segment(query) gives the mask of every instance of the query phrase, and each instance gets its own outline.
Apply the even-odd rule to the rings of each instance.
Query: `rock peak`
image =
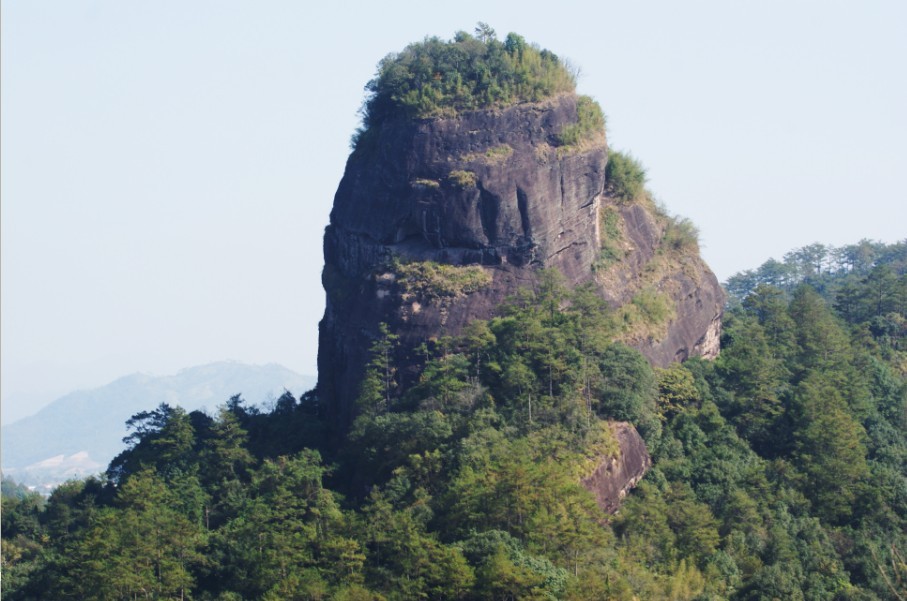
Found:
[[[396,118],[378,122],[351,155],[339,187],[324,239],[326,311],[320,326],[319,392],[341,421],[349,421],[370,347],[382,322],[400,338],[399,364],[416,366],[415,348],[424,341],[444,335],[456,335],[472,320],[492,317],[497,306],[520,288],[537,286],[540,268],[557,268],[570,288],[590,281],[616,310],[626,310],[628,326],[620,338],[641,350],[654,364],[663,365],[695,355],[712,356],[715,352],[724,296],[714,276],[698,256],[698,247],[683,236],[683,223],[663,215],[645,195],[637,199],[617,198],[607,178],[608,152],[599,108],[588,98],[565,92],[540,101],[428,119]]]

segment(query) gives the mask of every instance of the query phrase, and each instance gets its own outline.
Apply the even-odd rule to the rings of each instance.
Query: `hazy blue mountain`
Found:
[[[41,486],[56,484],[66,479],[103,471],[111,459],[125,447],[121,439],[126,435],[125,420],[139,411],[152,409],[162,403],[181,406],[188,411],[206,408],[210,413],[236,393],[252,404],[268,404],[289,389],[297,397],[314,386],[316,377],[300,375],[278,364],[250,365],[237,362],[218,362],[185,369],[174,375],[162,376],[135,374],[123,377],[105,386],[91,390],[76,391],[59,398],[35,414],[2,427],[2,473],[30,485]]]

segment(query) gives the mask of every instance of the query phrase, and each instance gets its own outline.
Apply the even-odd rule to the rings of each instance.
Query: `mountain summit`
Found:
[[[419,362],[418,345],[445,335],[458,335],[471,320],[491,318],[500,303],[523,288],[537,288],[543,269],[558,270],[570,288],[588,284],[615,309],[616,337],[640,350],[653,364],[661,366],[696,355],[714,357],[717,353],[724,294],[713,274],[699,256],[695,230],[688,222],[665,215],[644,189],[645,171],[630,157],[608,151],[603,112],[592,98],[576,95],[571,71],[553,53],[527,45],[521,37],[511,33],[504,42],[459,35],[447,43],[431,37],[383,60],[368,88],[372,94],[337,192],[324,240],[326,311],[320,325],[319,392],[340,422],[349,422],[368,353],[384,324],[397,341],[395,363],[404,384]]]

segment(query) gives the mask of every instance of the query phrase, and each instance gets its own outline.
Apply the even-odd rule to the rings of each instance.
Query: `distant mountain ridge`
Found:
[[[241,394],[246,401],[255,404],[271,402],[288,390],[297,397],[314,386],[316,378],[299,374],[278,364],[252,365],[231,361],[223,361],[184,369],[173,375],[159,376],[138,373],[122,377],[100,388],[72,392],[56,400],[35,414],[2,427],[2,473],[32,486],[45,486],[103,470],[112,458],[125,447],[121,440],[126,434],[125,421],[139,411],[152,409],[162,403],[181,406],[188,411],[203,409],[211,411],[234,395]]]

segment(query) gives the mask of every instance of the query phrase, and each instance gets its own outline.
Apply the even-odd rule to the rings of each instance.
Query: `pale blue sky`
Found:
[[[700,227],[704,256],[721,279],[815,240],[840,245],[866,237],[891,242],[907,237],[907,203],[902,182],[907,151],[907,3],[899,1],[523,2],[363,2],[314,7],[302,2],[59,0],[2,2],[2,239],[2,419],[18,419],[72,388],[97,386],[130,372],[172,373],[183,367],[222,359],[281,363],[302,373],[315,373],[318,322],[323,310],[321,239],[367,82],[381,57],[427,35],[446,37],[486,20],[502,35],[514,30],[581,67],[580,91],[598,99],[607,115],[611,145],[631,152],[649,168],[650,187],[671,211],[689,217]]]

